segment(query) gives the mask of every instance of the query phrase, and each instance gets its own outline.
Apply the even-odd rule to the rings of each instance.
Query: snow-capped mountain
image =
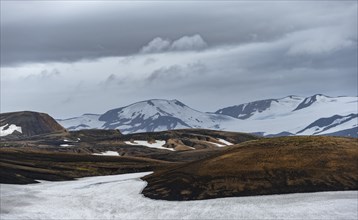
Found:
[[[61,125],[69,130],[73,130],[90,129],[101,129],[104,123],[105,122],[99,121],[100,114],[83,114],[82,116],[70,118],[68,119],[57,119],[57,120]]]
[[[206,113],[195,110],[176,100],[168,100],[154,99],[135,103],[124,107],[107,111],[107,112],[102,115],[85,114],[85,115],[78,117],[67,119],[58,120],[62,125],[70,130],[76,130],[92,128],[113,129],[118,129],[123,133],[145,132],[189,128],[204,128],[220,130],[221,129],[220,124],[226,121],[235,120],[231,117],[212,113]]]
[[[304,99],[303,97],[295,96],[289,96],[279,99],[273,99],[261,100],[228,107],[220,109],[215,112],[217,114],[221,114],[231,116],[240,119],[264,119],[281,116],[286,115],[291,113],[293,109],[297,107]]]
[[[304,97],[290,96],[272,101],[270,106],[263,111],[252,109],[250,117],[244,120],[240,120],[240,124],[230,122],[221,126],[226,130],[235,130],[239,129],[245,132],[262,132],[263,135],[271,135],[283,133],[286,136],[288,133],[300,135],[314,135],[317,131],[305,129],[314,122],[322,118],[329,118],[337,115],[343,117],[352,114],[356,114],[358,110],[358,97],[330,97],[319,94],[305,98]],[[334,129],[337,126],[347,122],[343,120],[343,121],[337,121],[335,126],[330,127],[322,133],[316,133],[319,134],[327,134],[333,132],[335,132],[338,127]],[[357,119],[352,118],[350,128],[355,128],[358,124]],[[240,112],[235,113],[239,116]],[[249,105],[249,103],[243,105]],[[303,132],[304,129],[307,132]]]
[[[103,127],[109,129],[119,129],[124,133],[168,130],[184,128],[199,128],[220,129],[220,125],[223,121],[232,120],[231,117],[220,115],[200,112],[189,107],[177,100],[166,100],[154,99],[152,100],[138,102],[128,106],[111,110],[99,117],[99,120],[105,122]]]
[[[321,118],[315,121],[302,130],[297,132],[297,134],[327,134],[327,130],[330,133],[336,132],[357,127],[358,114],[350,114],[345,116],[335,115],[331,117],[325,118]]]
[[[67,119],[61,119],[57,121],[69,130],[76,130],[93,128],[108,129],[118,129],[124,133],[146,132],[168,130],[186,128],[202,128],[219,130],[236,131],[254,133],[259,133],[265,136],[306,135],[326,135],[328,134],[350,136],[358,136],[357,131],[358,120],[357,116],[358,106],[358,97],[330,97],[320,94],[308,97],[290,96],[278,99],[271,99],[256,101],[228,107],[220,109],[214,113],[206,113],[195,110],[176,100],[166,100],[156,99],[139,102],[123,107],[111,110],[101,115],[87,114],[78,117]]]

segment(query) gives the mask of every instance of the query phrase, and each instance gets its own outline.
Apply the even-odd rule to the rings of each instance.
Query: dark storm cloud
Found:
[[[331,22],[330,19],[321,18],[333,7],[338,13],[351,3],[331,3],[267,2],[252,3],[246,2],[196,2],[117,2],[113,1],[93,2],[69,1],[28,1],[24,2],[18,1],[1,2],[1,62],[3,66],[25,62],[42,62],[51,61],[70,62],[81,59],[90,59],[109,56],[118,56],[134,54],[155,38],[176,40],[184,36],[192,36],[197,34],[203,38],[207,44],[211,46],[242,43],[254,41],[268,41],[294,31],[316,26]]]

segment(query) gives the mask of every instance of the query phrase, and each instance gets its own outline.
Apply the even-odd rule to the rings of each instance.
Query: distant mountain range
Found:
[[[96,128],[101,129],[118,129],[123,133],[131,133],[160,131],[187,128],[202,128],[218,130],[247,132],[265,136],[313,135],[331,135],[357,137],[358,123],[358,97],[349,97],[345,96],[335,97],[331,97],[320,94],[317,94],[309,97],[289,96],[278,99],[269,99],[251,102],[227,107],[220,109],[213,113],[208,113],[195,110],[177,100],[169,100],[155,99],[139,102],[123,107],[110,110],[101,115],[97,114],[85,114],[81,116],[67,119],[56,119],[60,124],[69,130],[76,130]]]

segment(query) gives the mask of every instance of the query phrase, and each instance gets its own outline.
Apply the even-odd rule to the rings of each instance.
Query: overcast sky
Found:
[[[139,1],[131,2],[99,1],[1,1],[1,112],[28,110],[46,112],[57,118],[77,116],[86,113],[100,113],[135,102],[152,98],[177,99],[194,108],[203,111],[214,111],[223,107],[261,99],[283,97],[291,94],[305,96],[321,93],[333,96],[344,95],[357,96],[357,1],[244,1],[210,2],[200,1],[192,2],[178,1],[166,2],[162,1],[150,2]]]

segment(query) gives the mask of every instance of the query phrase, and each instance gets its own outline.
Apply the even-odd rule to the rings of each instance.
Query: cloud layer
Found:
[[[69,117],[85,113],[102,113],[109,109],[126,105],[141,100],[155,98],[178,99],[195,108],[205,111],[213,111],[226,106],[261,99],[279,97],[293,94],[305,96],[323,92],[328,95],[357,95],[357,2],[290,2],[251,3],[245,2],[208,2],[203,11],[202,4],[193,2],[177,3],[165,3],[161,2],[150,4],[140,2],[132,3],[66,3],[65,10],[52,3],[20,4],[5,2],[1,8],[1,111],[32,110],[47,112],[57,117]]]

